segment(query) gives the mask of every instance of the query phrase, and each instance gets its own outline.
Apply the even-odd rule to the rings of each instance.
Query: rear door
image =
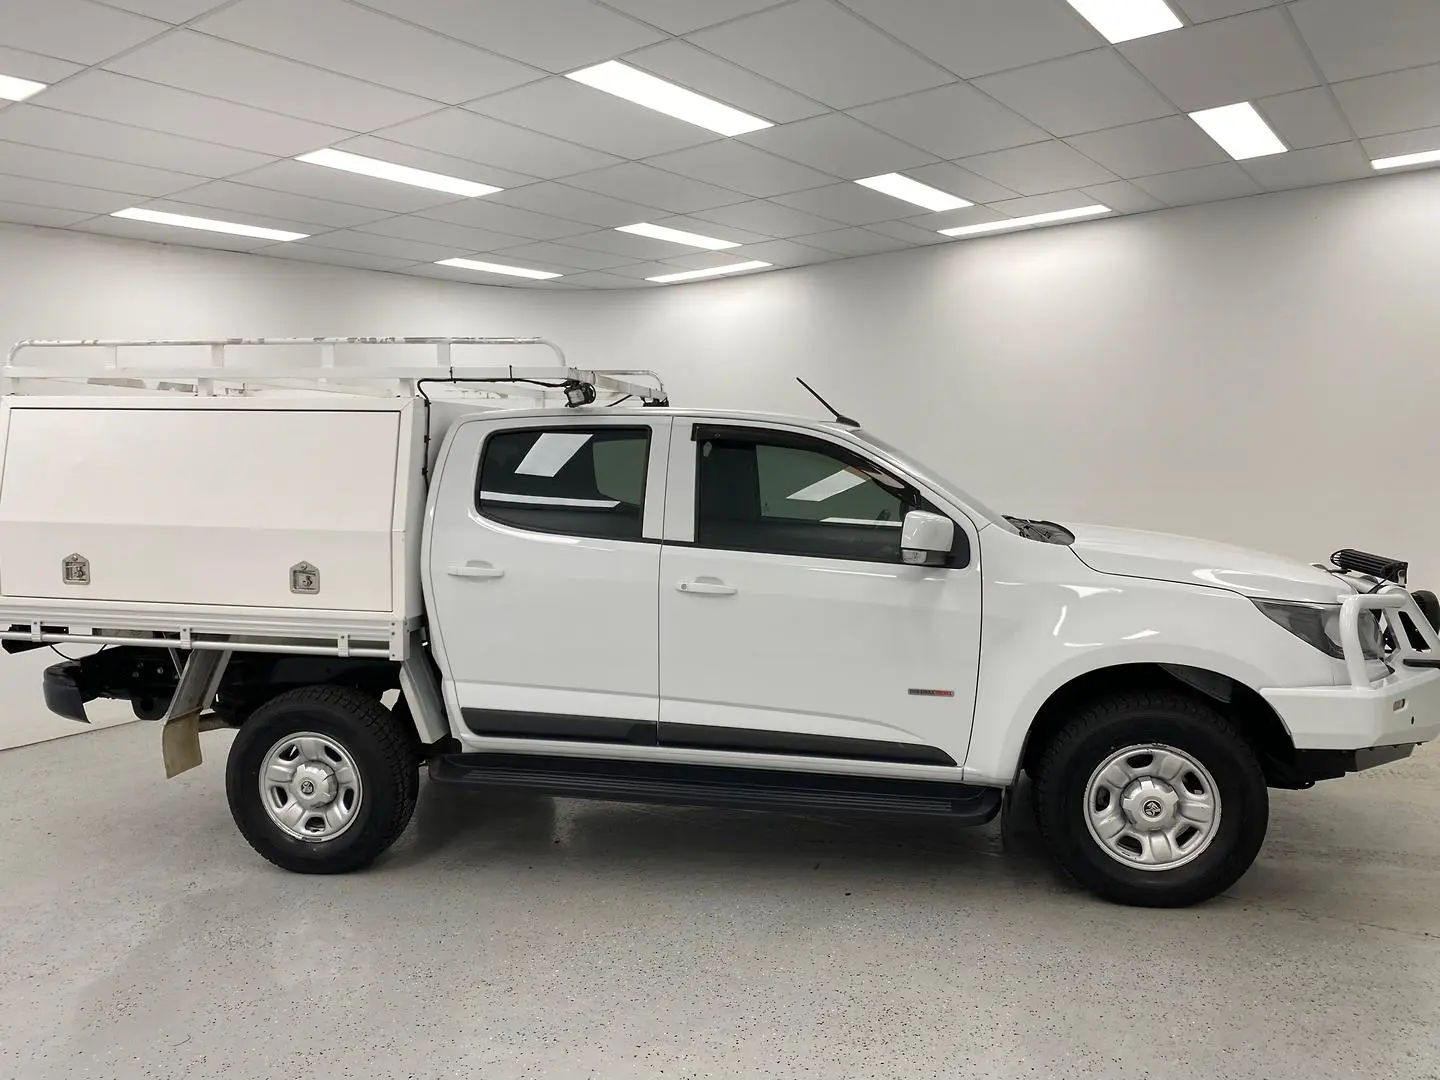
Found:
[[[658,572],[670,420],[627,413],[613,417],[590,414],[466,421],[454,433],[438,470],[439,480],[430,497],[428,547],[423,575],[452,730],[472,747],[494,739],[654,744],[658,709]]]

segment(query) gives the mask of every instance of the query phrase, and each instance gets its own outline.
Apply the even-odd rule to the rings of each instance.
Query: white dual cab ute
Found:
[[[1161,907],[1199,902],[1230,886],[1254,860],[1267,829],[1267,787],[1296,788],[1403,757],[1440,731],[1440,617],[1433,594],[1407,592],[1403,563],[1347,549],[1326,568],[1193,539],[1003,516],[852,422],[672,408],[649,373],[575,370],[556,352],[554,367],[465,366],[479,351],[553,347],[540,339],[417,338],[21,343],[0,375],[0,634],[9,652],[62,644],[103,647],[45,671],[47,705],[77,721],[95,697],[129,699],[138,717],[161,721],[168,773],[199,763],[199,730],[237,728],[225,773],[230,807],[242,834],[263,857],[293,872],[336,873],[367,866],[406,829],[425,764],[433,782],[535,790],[559,796],[846,814],[939,815],[963,824],[991,821],[1023,772],[1032,776],[1039,823],[1056,860],[1080,883],[1110,900]],[[346,362],[361,348],[387,357],[424,348],[414,367]]]

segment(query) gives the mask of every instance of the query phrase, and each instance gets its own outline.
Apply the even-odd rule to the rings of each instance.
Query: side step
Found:
[[[640,803],[684,804],[795,812],[872,813],[952,817],[968,824],[984,824],[1000,810],[1002,790],[943,781],[926,781],[648,762],[492,753],[445,754],[430,761],[430,777],[435,781],[498,789],[521,789],[564,797]]]

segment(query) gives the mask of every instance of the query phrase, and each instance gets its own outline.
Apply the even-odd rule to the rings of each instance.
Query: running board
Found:
[[[983,824],[995,817],[1001,806],[1002,789],[948,782],[616,760],[490,753],[458,753],[432,758],[429,769],[433,781],[494,789],[521,789],[563,797],[641,803],[687,804],[762,810],[848,814],[872,813],[950,817],[967,824]]]

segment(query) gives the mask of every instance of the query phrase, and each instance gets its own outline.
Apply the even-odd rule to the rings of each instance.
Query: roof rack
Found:
[[[545,403],[585,404],[608,397],[612,404],[631,398],[645,405],[668,405],[664,384],[655,372],[638,370],[592,370],[570,367],[559,345],[541,337],[274,337],[266,338],[27,340],[12,345],[0,374],[0,394],[59,394],[68,392],[177,393],[199,396],[246,394],[279,390],[383,396],[424,396],[424,383],[442,383],[494,397],[527,397]],[[455,365],[453,355],[456,347],[538,347],[550,350],[557,363],[541,367]],[[431,347],[429,362],[410,367],[335,363],[340,350],[348,346]],[[257,365],[236,364],[229,349],[262,347],[318,351],[318,367],[275,362]],[[208,348],[208,362],[180,364],[161,362],[122,364],[121,350],[167,350]],[[64,362],[28,367],[17,364],[17,358],[28,350],[69,350]],[[99,363],[92,357],[74,358],[81,349],[100,353]]]

